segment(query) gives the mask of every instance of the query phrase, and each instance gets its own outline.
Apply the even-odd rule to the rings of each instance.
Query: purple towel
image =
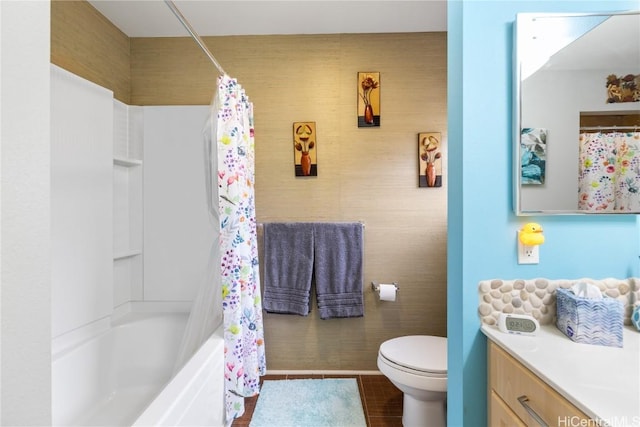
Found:
[[[314,223],[314,245],[315,249],[314,264],[317,297],[320,317],[326,319],[336,317],[360,317],[364,316],[363,291],[363,225],[359,223]]]
[[[314,240],[312,223],[270,223],[264,224],[264,255],[265,261],[263,306],[266,312],[299,314],[305,316],[309,313],[309,302],[312,276],[313,272],[313,254]]]

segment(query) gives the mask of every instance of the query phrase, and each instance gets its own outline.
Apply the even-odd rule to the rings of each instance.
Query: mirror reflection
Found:
[[[640,213],[640,11],[606,14],[518,14],[516,22],[514,153],[514,206],[516,214],[609,213]]]

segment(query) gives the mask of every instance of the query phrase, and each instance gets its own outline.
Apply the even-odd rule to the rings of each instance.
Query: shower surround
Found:
[[[182,339],[191,305],[200,284],[205,280],[210,248],[215,240],[206,206],[202,131],[209,110],[208,106],[158,107],[132,107],[113,99],[113,93],[52,64],[52,184],[51,193],[52,215],[52,413],[54,425],[84,425],[93,423],[118,426],[132,425],[140,416],[142,425],[222,425],[223,403],[223,337],[219,322],[196,353],[176,368],[177,349]],[[198,405],[198,397],[190,404],[183,400],[189,396],[202,396],[206,404]]]

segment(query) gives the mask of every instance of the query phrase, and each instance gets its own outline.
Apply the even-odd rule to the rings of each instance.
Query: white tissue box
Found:
[[[556,327],[574,342],[615,347],[623,347],[623,314],[624,308],[622,302],[610,297],[605,297],[601,299],[593,299],[578,297],[568,289],[558,288],[556,292],[557,314]]]

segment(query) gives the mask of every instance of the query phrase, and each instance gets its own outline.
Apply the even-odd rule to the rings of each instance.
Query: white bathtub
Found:
[[[171,379],[171,374],[187,319],[186,313],[128,313],[107,328],[95,327],[98,331],[88,338],[77,340],[70,345],[54,345],[52,372],[52,410],[53,424],[57,426],[145,426],[178,425],[223,426],[223,337],[221,327],[212,335],[182,369]]]

